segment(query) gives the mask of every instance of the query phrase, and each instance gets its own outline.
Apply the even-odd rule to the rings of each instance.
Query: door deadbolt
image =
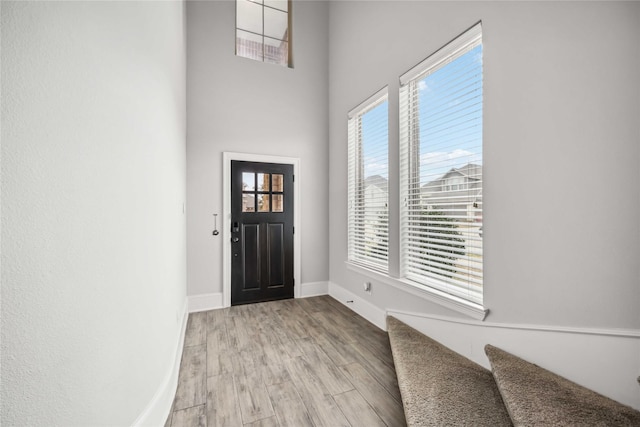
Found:
[[[231,238],[232,243],[236,243],[239,242],[240,238],[239,240],[239,237],[232,237],[232,240]]]

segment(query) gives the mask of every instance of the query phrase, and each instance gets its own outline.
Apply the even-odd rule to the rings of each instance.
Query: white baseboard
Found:
[[[300,297],[303,298],[324,295],[328,295],[329,283],[325,281],[323,282],[313,282],[305,283],[301,284]]]
[[[640,391],[637,380],[640,363],[638,359],[640,352],[640,330],[613,330],[582,328],[570,328],[558,326],[492,323],[389,309],[387,313],[464,356],[487,368],[491,367],[483,350],[486,344],[493,345],[624,404],[640,410]]]
[[[173,362],[158,390],[147,406],[133,424],[134,427],[153,426],[163,426],[167,419],[171,409],[176,392],[178,383],[178,378],[184,343],[188,317],[187,302],[186,300],[182,310],[182,321]]]
[[[343,304],[381,329],[386,331],[386,315],[385,311],[381,309],[333,282],[329,282],[328,287],[328,294],[335,299]]]
[[[188,297],[188,309],[189,313],[218,309],[223,307],[223,298],[222,293],[209,293],[211,294],[192,295]]]

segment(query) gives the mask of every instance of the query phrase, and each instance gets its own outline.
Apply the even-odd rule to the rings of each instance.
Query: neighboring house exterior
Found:
[[[364,189],[365,205],[376,211],[386,211],[388,200],[388,180],[380,175],[373,175],[364,179]]]
[[[363,183],[364,205],[364,209],[361,211],[364,216],[364,225],[363,234],[365,245],[371,256],[381,256],[386,259],[388,244],[388,180],[380,175],[373,175],[366,178]]]
[[[447,216],[456,217],[459,221],[476,222],[482,222],[482,166],[470,163],[460,168],[453,168],[437,179],[421,186],[421,205],[426,210],[437,210]],[[386,212],[388,200],[388,180],[380,175],[371,175],[364,180],[364,204],[367,208],[365,213],[370,217]]]
[[[453,168],[439,178],[421,186],[421,205],[430,210],[437,210],[448,216],[456,218],[460,221],[475,222],[482,222],[482,166],[470,163],[460,168]]]

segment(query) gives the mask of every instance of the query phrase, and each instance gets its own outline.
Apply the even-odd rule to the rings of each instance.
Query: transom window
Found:
[[[236,0],[236,55],[260,61],[287,66],[291,66],[290,20],[291,0]]]

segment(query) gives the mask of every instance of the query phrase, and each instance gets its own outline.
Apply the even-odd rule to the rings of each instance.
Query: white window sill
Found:
[[[345,263],[348,269],[354,271],[403,291],[419,297],[444,307],[458,312],[468,316],[474,319],[483,321],[490,311],[479,304],[473,303],[433,288],[416,284],[406,280],[398,278],[393,278],[387,275],[347,261]]]

